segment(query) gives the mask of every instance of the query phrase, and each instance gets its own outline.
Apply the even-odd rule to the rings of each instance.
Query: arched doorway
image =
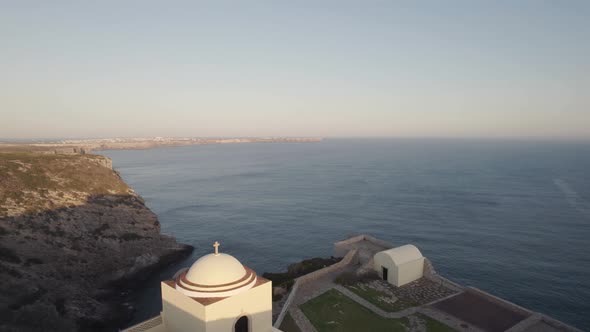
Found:
[[[234,331],[235,332],[248,332],[248,318],[247,316],[243,316],[239,318],[235,324]]]

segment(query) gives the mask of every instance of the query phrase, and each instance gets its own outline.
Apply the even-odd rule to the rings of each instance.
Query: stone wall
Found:
[[[466,288],[450,280],[439,275],[434,268],[430,260],[425,257],[424,262],[423,276],[428,279],[445,287],[459,292],[464,290]]]
[[[431,262],[428,258],[425,258],[424,263],[424,267],[423,272],[425,277],[433,275],[437,273],[434,268]]]
[[[283,306],[279,315],[273,325],[275,328],[279,328],[283,321],[288,310],[294,299],[299,287],[299,283],[296,281],[291,290],[288,297]]]
[[[569,325],[540,313],[535,313],[526,319],[513,326],[504,332],[520,332],[543,331],[550,331],[573,332],[582,332],[582,330]]]
[[[369,235],[364,235],[365,239],[366,240],[375,244],[379,246],[387,248],[387,249],[394,248],[394,245],[391,243],[387,241],[381,240]]]
[[[364,240],[364,235],[357,235],[359,236],[354,236],[345,240],[334,243],[334,256],[337,257],[342,257],[346,255],[350,250],[353,243],[358,242]]]
[[[297,281],[301,283],[305,283],[319,279],[327,274],[344,267],[352,264],[358,263],[358,250],[352,250],[339,262],[329,266],[297,278]]]
[[[280,313],[275,322],[273,326],[276,328],[279,328],[289,308],[293,301],[300,286],[304,284],[318,279],[328,274],[337,270],[345,267],[349,265],[358,263],[358,250],[355,249],[350,251],[345,255],[341,261],[332,265],[297,278],[290,292],[288,297],[283,306]]]
[[[361,235],[354,236],[341,241],[336,242],[334,245],[337,246],[345,245],[360,241],[364,240],[366,235],[364,234],[359,234]]]
[[[165,328],[163,324],[162,315],[157,316],[123,330],[121,332],[154,332],[165,331]]]
[[[76,147],[58,147],[60,148],[55,148],[53,151],[54,154],[64,154],[66,155],[83,154],[81,155],[86,154],[86,150],[84,148]]]
[[[389,242],[381,240],[369,235],[363,234],[359,234],[361,235],[354,236],[344,240],[334,243],[334,256],[339,257],[343,257],[347,253],[354,248],[353,244],[362,241],[367,241],[372,243],[377,246],[389,249],[395,247]]]

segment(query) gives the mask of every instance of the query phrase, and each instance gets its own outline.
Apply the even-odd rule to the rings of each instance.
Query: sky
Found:
[[[208,136],[453,137],[590,139],[590,1],[232,1],[12,1],[0,0],[0,138],[52,138],[166,136]]]

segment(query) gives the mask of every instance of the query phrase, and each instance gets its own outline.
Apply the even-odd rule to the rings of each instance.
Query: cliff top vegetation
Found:
[[[122,180],[117,173],[112,171],[110,160],[106,157],[95,155],[73,155],[45,154],[21,151],[0,152],[0,216],[7,216],[35,212],[67,206],[83,204],[89,196],[100,195],[126,195],[130,193],[130,189]]]

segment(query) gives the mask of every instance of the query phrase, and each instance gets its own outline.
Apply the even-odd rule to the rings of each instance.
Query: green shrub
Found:
[[[345,272],[339,275],[335,280],[336,283],[345,286],[353,285],[359,283],[364,283],[379,279],[378,274],[374,271],[369,271],[369,272],[358,275],[352,272]]]
[[[360,276],[360,282],[369,282],[375,280],[381,279],[379,275],[376,271],[372,270],[369,271],[361,275]]]
[[[338,262],[342,259],[340,258],[331,257],[329,258],[320,258],[316,257],[316,258],[307,259],[300,262],[289,265],[287,273],[298,277],[326,267]]]
[[[295,279],[291,279],[289,280],[285,282],[284,282],[282,286],[283,286],[289,291],[293,286],[295,282]]]
[[[345,272],[336,277],[334,281],[338,284],[345,286],[350,285],[356,284],[358,282],[359,278],[355,273],[351,272]]]

